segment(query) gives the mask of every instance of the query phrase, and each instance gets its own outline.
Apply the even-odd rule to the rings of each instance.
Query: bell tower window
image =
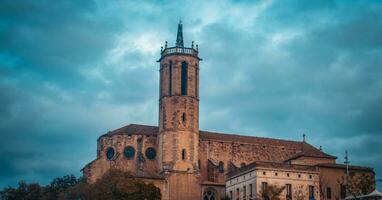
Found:
[[[169,64],[169,95],[172,95],[172,61],[170,61]]]
[[[185,160],[186,158],[186,150],[184,148],[182,151],[182,160]]]
[[[181,69],[181,95],[187,95],[187,87],[188,71],[187,73],[188,64],[186,62],[182,62]]]
[[[182,122],[185,123],[186,121],[186,114],[184,112],[182,115]]]

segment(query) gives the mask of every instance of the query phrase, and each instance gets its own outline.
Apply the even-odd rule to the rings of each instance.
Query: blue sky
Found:
[[[302,140],[302,133],[307,133],[307,141],[316,146],[322,146],[326,152],[339,157],[338,162],[342,164],[345,149],[349,150],[349,157],[352,164],[374,167],[378,177],[382,178],[382,65],[382,1],[376,1],[182,1],[115,1],[99,0],[93,1],[3,0],[0,4],[0,188],[16,184],[18,180],[35,181],[45,184],[55,177],[71,173],[80,175],[79,170],[96,156],[96,139],[103,133],[130,123],[138,123],[156,125],[158,116],[158,62],[160,48],[167,39],[170,45],[175,43],[177,23],[182,18],[185,43],[189,47],[193,39],[199,46],[202,59],[200,75],[200,129],[258,136]]]

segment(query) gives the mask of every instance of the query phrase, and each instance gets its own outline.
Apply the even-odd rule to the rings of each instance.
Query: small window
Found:
[[[263,172],[263,175],[266,175],[266,172]]]
[[[243,167],[247,165],[243,162],[243,164],[242,162],[240,166]]]
[[[326,193],[327,191],[327,199],[331,199],[331,189],[332,188],[328,187]]]
[[[346,198],[346,186],[341,184],[340,187],[340,194],[342,199]]]
[[[309,179],[312,179],[312,175],[309,175]]]
[[[292,198],[292,185],[290,184],[286,184],[286,198],[287,200],[291,200]]]
[[[261,193],[263,198],[266,199],[268,198],[268,183],[266,182],[262,182],[261,185]]]
[[[291,174],[287,173],[287,177],[290,177],[290,175]]]
[[[278,176],[278,173],[275,173],[275,176]]]
[[[182,121],[185,125],[186,121],[186,114],[184,112],[182,115]]]
[[[301,178],[301,174],[298,174],[298,178]]]
[[[249,184],[249,197],[252,197],[253,195],[253,185],[251,184]]]
[[[113,147],[108,147],[106,152],[106,156],[108,160],[112,160],[113,159],[115,155],[115,151]]]
[[[182,151],[182,160],[185,160],[186,158],[186,150],[184,148]]]
[[[219,171],[220,173],[224,173],[224,163],[225,162],[221,161],[219,163]]]
[[[314,198],[314,186],[310,185],[309,188],[309,199]]]

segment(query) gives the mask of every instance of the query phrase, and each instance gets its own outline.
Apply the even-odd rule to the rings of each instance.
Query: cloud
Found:
[[[106,131],[131,123],[156,124],[158,113],[158,65],[159,51],[165,40],[171,45],[175,43],[176,24],[181,17],[183,23],[185,44],[189,45],[193,39],[199,46],[202,61],[200,75],[200,123],[201,129],[243,134],[300,140],[304,131],[308,136],[308,141],[317,146],[322,145],[328,153],[338,156],[341,163],[344,150],[349,149],[352,164],[374,166],[378,176],[382,175],[380,148],[374,141],[380,141],[382,133],[381,120],[382,83],[381,79],[382,49],[382,7],[379,2],[313,1],[306,5],[298,1],[283,2],[277,1],[208,1],[178,1],[165,4],[158,2],[106,1],[101,0],[84,2],[72,1],[50,3],[42,1],[2,1],[0,5],[0,132],[0,168],[1,187],[15,184],[21,179],[46,183],[54,177],[70,173],[78,174],[84,164],[95,158],[97,137]]]

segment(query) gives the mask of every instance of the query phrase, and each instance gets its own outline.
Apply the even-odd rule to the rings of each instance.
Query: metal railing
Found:
[[[197,57],[198,56],[198,52],[197,50],[193,48],[177,47],[173,47],[169,48],[166,48],[161,52],[161,56],[164,56],[170,54],[178,54],[176,53],[185,54],[192,55]]]

